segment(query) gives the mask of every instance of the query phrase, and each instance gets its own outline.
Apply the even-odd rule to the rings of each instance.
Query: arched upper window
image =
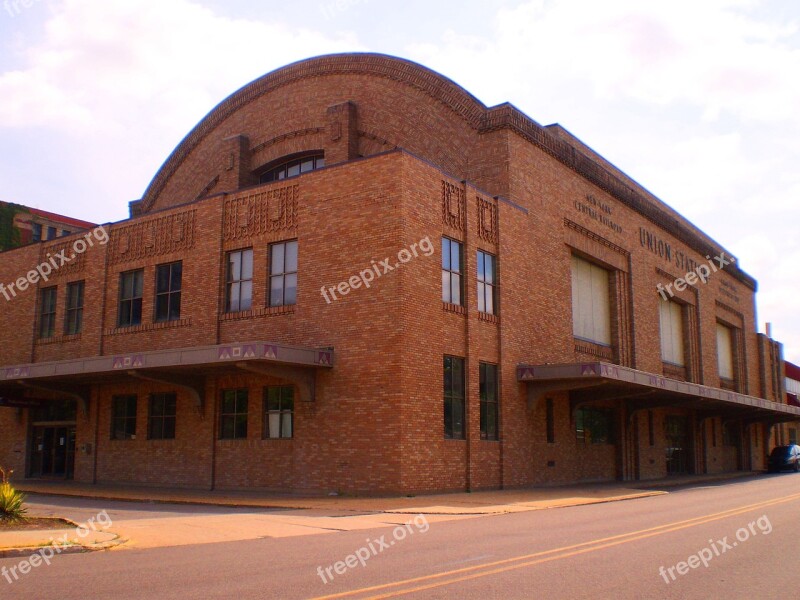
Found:
[[[323,167],[325,164],[324,153],[320,152],[319,153],[307,154],[287,160],[283,160],[266,170],[259,175],[259,183],[266,183],[281,180],[314,170]]]

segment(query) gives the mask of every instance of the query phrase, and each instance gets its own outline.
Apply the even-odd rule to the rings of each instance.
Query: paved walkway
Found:
[[[624,500],[665,494],[671,486],[723,481],[753,474],[736,473],[713,476],[693,476],[646,482],[590,484],[513,490],[500,490],[401,497],[326,497],[271,494],[251,491],[241,492],[182,490],[147,487],[129,487],[58,482],[23,481],[16,484],[19,490],[32,494],[30,510],[32,516],[57,516],[69,518],[78,523],[101,510],[107,510],[114,522],[106,533],[114,539],[92,538],[84,544],[88,549],[104,548],[124,541],[124,548],[143,548],[227,542],[268,537],[288,537],[397,526],[422,513],[429,523],[498,514],[565,507]],[[0,557],[10,547],[31,547],[49,544],[50,537],[57,538],[52,531],[0,532]]]

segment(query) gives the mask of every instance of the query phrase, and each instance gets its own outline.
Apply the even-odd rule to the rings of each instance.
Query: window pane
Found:
[[[170,311],[168,317],[171,320],[176,320],[180,318],[181,300],[181,296],[180,292],[171,294],[170,305]]]
[[[228,284],[228,311],[240,311],[240,284],[236,283]]]
[[[488,314],[494,314],[494,302],[493,296],[494,288],[487,285],[486,288],[485,304],[486,304],[485,312]]]
[[[138,271],[134,273],[134,288],[133,292],[135,297],[141,297],[143,294],[143,271]]]
[[[282,408],[285,410],[293,410],[294,406],[294,388],[290,386],[283,388],[282,394]]]
[[[163,320],[168,318],[168,311],[169,297],[166,295],[161,295],[156,298],[156,320]]]
[[[442,238],[442,268],[448,270],[450,269],[450,240],[446,238]]]
[[[290,177],[297,175],[300,173],[300,166],[299,164],[295,164],[288,167],[287,172],[287,176]]]
[[[451,252],[450,253],[450,260],[451,270],[455,272],[460,272],[460,244],[457,242],[452,242],[450,245]]]
[[[293,241],[286,244],[285,271],[288,272],[296,272],[298,269],[298,241]]]
[[[171,275],[171,290],[176,291],[180,290],[182,285],[182,262],[172,264]]]
[[[166,264],[161,266],[157,267],[156,276],[156,292],[161,293],[165,292],[169,290],[170,280],[170,268]]]
[[[252,300],[252,281],[246,281],[241,284],[240,301],[240,305],[239,310],[248,310],[251,308]]]
[[[292,414],[289,412],[285,412],[281,415],[282,417],[282,437],[288,438],[292,437]]]
[[[309,159],[302,162],[300,170],[303,173],[310,171],[314,169],[314,161],[313,159]]]
[[[276,387],[267,387],[267,410],[271,411],[275,411],[280,410],[280,388]]]
[[[446,270],[442,270],[442,302],[452,303],[452,297],[450,285],[450,272]]]
[[[228,281],[237,281],[241,279],[241,252],[234,252],[229,254],[228,273]]]
[[[486,276],[485,269],[485,253],[478,251],[477,258],[477,277],[478,281],[485,281]]]
[[[486,282],[491,284],[495,284],[495,276],[494,274],[495,268],[494,269],[495,258],[487,254],[485,257],[485,272]]]
[[[285,276],[285,281],[284,300],[284,304],[288,305],[292,305],[296,304],[297,288],[297,273],[293,273]]]
[[[242,279],[248,280],[253,278],[253,250],[249,249],[242,252],[242,260],[241,273]]]
[[[247,437],[247,415],[237,414],[235,418],[235,437],[238,439],[242,439]]]
[[[163,427],[162,434],[164,439],[175,439],[176,419],[173,417],[169,417],[164,419],[163,423]]]
[[[281,414],[278,412],[273,412],[268,414],[268,420],[269,430],[268,437],[272,438],[276,438],[280,437],[280,422]]]
[[[284,272],[285,252],[285,244],[275,244],[271,246],[272,252],[271,275],[276,275]]]
[[[453,273],[451,277],[451,294],[452,300],[450,301],[454,304],[459,305],[461,304],[460,277],[460,275]]]
[[[142,301],[141,296],[131,302],[131,324],[136,325],[141,323],[142,313]]]
[[[481,312],[486,312],[485,294],[486,292],[484,283],[478,282],[477,286],[478,298],[478,310]]]
[[[283,282],[284,278],[281,274],[271,278],[270,287],[270,306],[279,306],[283,305]]]

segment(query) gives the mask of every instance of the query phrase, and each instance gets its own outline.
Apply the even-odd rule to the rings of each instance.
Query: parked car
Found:
[[[794,444],[789,445],[778,446],[773,449],[769,457],[768,466],[769,473],[772,473],[788,469],[792,469],[795,472],[800,472],[800,446]]]

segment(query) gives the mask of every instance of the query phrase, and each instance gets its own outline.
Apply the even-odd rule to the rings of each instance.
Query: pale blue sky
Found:
[[[207,0],[18,0],[0,1],[0,198],[100,222],[126,218],[128,201],[139,198],[155,172],[182,137],[221,99],[256,77],[295,60],[329,52],[378,51],[415,60],[450,77],[488,105],[510,101],[543,125],[557,121],[737,254],[742,267],[759,280],[759,330],[770,320],[790,359],[800,363],[800,166],[800,4],[794,0],[676,0],[656,3],[637,0],[492,0],[451,2],[362,0],[300,0],[292,3]]]

